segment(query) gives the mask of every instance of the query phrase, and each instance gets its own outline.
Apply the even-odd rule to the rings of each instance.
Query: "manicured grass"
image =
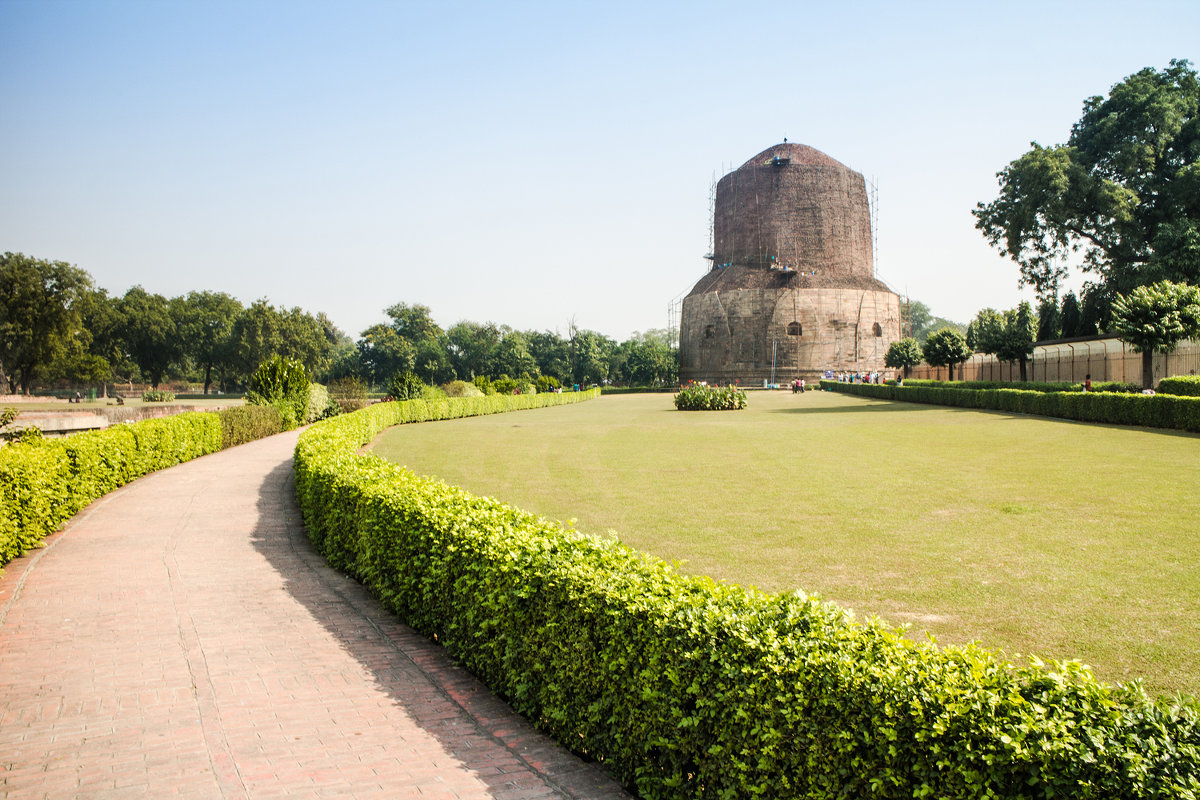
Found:
[[[393,428],[375,443],[376,452],[415,470],[597,533],[614,530],[622,541],[694,572],[771,591],[802,589],[868,615],[911,626],[910,636],[931,632],[942,643],[978,642],[1018,660],[1031,653],[1048,660],[1081,659],[1108,682],[1143,677],[1148,691],[1200,693],[1200,532],[1196,489],[1200,484],[1200,437],[1188,434],[1092,425],[999,413],[884,402],[822,392],[800,394],[755,392],[747,410],[736,412],[676,412],[668,395],[611,396],[576,406]]]

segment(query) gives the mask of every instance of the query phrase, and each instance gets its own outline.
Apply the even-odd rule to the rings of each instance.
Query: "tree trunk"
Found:
[[[1153,360],[1154,352],[1151,348],[1142,352],[1142,384],[1144,389],[1149,389],[1153,388]]]
[[[205,370],[204,393],[206,396],[210,393],[212,366],[211,362],[206,364]]]
[[[1023,356],[1019,359],[1020,375],[1020,382],[1027,382],[1027,359]]]
[[[948,366],[948,381],[953,383],[954,379],[954,366],[951,362]]]

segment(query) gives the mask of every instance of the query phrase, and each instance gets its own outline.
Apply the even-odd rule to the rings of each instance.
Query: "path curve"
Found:
[[[93,503],[39,549],[7,565],[0,581],[0,797],[166,797],[219,798],[320,797],[525,800],[535,798],[628,798],[596,764],[585,763],[539,733],[431,643],[386,613],[360,585],[331,569],[315,554],[304,533],[292,488],[292,455],[298,431],[264,439],[147,476]]]

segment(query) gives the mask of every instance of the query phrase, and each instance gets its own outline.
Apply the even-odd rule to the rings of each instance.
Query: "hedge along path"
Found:
[[[392,424],[433,417],[427,405],[388,404],[322,423],[303,434],[296,450],[297,494],[313,540],[331,563],[358,578],[413,627],[430,637],[537,725],[577,751],[597,759],[645,798],[726,797],[1197,797],[1200,792],[1200,725],[1193,705],[1148,699],[1136,685],[1103,686],[1077,663],[1015,667],[976,647],[946,648],[910,641],[874,620],[858,624],[839,608],[798,593],[771,595],[686,575],[608,539],[585,536],[542,518],[413,473],[359,450]],[[443,416],[467,415],[450,405]]]
[[[299,432],[290,432],[189,462],[135,481],[84,509],[42,551],[11,563],[0,585],[0,797],[304,797],[617,800],[628,796],[594,764],[584,763],[536,731],[446,656],[443,650],[394,619],[360,586],[328,567],[309,545],[296,507],[291,465]]]

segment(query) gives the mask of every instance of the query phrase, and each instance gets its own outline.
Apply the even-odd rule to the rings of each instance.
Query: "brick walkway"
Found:
[[[306,540],[291,490],[291,458],[296,432],[225,451],[141,479],[85,509],[43,548],[7,565],[0,581],[0,797],[161,798],[377,797],[434,799],[621,798],[626,796],[595,764],[584,763],[538,733],[433,645],[385,613],[359,585],[325,566]]]

